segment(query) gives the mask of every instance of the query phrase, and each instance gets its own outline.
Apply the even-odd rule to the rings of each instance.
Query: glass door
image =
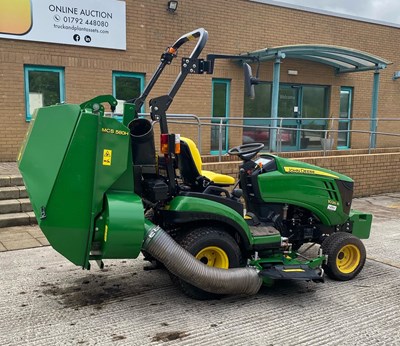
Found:
[[[300,137],[298,133],[298,129],[301,123],[300,94],[301,87],[289,85],[280,85],[279,92],[278,115],[279,118],[293,118],[287,120],[283,119],[281,123],[278,120],[278,127],[285,128],[279,131],[279,135],[277,134],[278,147],[283,151],[297,151],[300,145],[298,141]]]
[[[340,118],[338,127],[340,132],[338,134],[337,149],[346,149],[350,148],[350,138],[352,103],[352,88],[346,87],[342,87],[340,93],[340,107],[339,118]]]
[[[303,85],[295,85],[281,84],[279,90],[278,117],[278,127],[283,127],[279,130],[278,143],[278,151],[316,150],[321,149],[321,134],[326,127],[328,110],[329,98],[329,88],[325,86]],[[271,84],[263,82],[255,86],[256,90],[256,96],[254,100],[244,99],[244,119],[243,143],[261,142],[265,144],[265,149],[269,148],[269,130],[264,128],[271,125]],[[266,126],[262,128],[259,126]]]
[[[211,154],[218,154],[221,148],[221,153],[224,154],[228,151],[228,126],[220,126],[220,124],[227,124],[229,116],[229,104],[230,84],[230,80],[218,79],[213,79],[212,84],[212,123],[219,124],[215,126],[211,126]]]
[[[329,88],[322,86],[302,86],[302,102],[301,113],[302,117],[301,126],[301,142],[300,149],[307,150],[321,150],[321,138],[324,134],[324,131],[329,124],[327,122],[328,108]]]

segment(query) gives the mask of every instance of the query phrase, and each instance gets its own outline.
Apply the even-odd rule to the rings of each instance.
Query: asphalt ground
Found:
[[[400,345],[400,260],[398,256],[400,243],[400,193],[354,200],[353,207],[360,210],[372,212],[374,216],[371,238],[365,241],[368,257],[363,271],[351,282],[337,282],[329,279],[323,284],[300,282],[281,282],[270,288],[263,287],[256,296],[233,296],[211,301],[196,301],[186,297],[172,284],[167,273],[162,270],[144,271],[143,266],[147,264],[142,259],[106,261],[105,270],[94,267],[91,271],[84,271],[70,263],[49,246],[0,252],[0,345],[253,345]]]

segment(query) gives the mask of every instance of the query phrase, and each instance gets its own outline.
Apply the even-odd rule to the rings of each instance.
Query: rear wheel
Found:
[[[225,231],[221,228],[211,227],[199,227],[188,232],[179,239],[179,244],[195,257],[203,263],[209,266],[225,269],[238,267],[242,265],[242,258],[240,248],[234,239]],[[190,284],[179,278],[177,278],[179,285],[185,294],[190,297],[199,300],[216,299],[222,296],[221,295],[205,291]]]
[[[335,233],[328,237],[322,244],[323,253],[328,256],[328,263],[322,267],[329,277],[336,280],[343,281],[351,280],[360,273],[365,263],[366,257],[366,250],[361,240],[349,233],[339,232],[340,233]]]

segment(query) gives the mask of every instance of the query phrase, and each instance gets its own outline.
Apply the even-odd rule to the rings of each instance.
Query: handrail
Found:
[[[329,138],[329,133],[333,133],[337,134],[342,133],[350,133],[369,134],[369,139],[368,152],[371,153],[371,140],[373,135],[400,137],[400,133],[378,131],[347,129],[343,130],[335,129],[335,124],[337,127],[337,123],[344,122],[351,124],[354,122],[370,122],[370,117],[346,118],[334,117],[314,118],[278,117],[278,126],[263,125],[233,124],[234,121],[242,122],[246,120],[253,120],[271,122],[272,118],[246,117],[236,117],[232,118],[216,117],[198,117],[203,126],[218,126],[220,135],[222,132],[222,127],[228,128],[226,127],[249,129],[263,129],[267,131],[276,129],[277,133],[277,139],[276,148],[278,153],[282,151],[282,138],[279,134],[283,131],[295,132],[300,133],[306,132],[323,133],[325,138]],[[321,126],[321,122],[325,122],[325,126],[328,122],[332,122],[330,128],[326,129],[317,129],[303,128],[302,126],[316,125]],[[287,127],[283,126],[283,122],[288,120],[293,121],[301,121],[300,128]],[[386,117],[377,119],[381,123],[383,122],[400,121],[400,118],[390,118]],[[327,148],[324,147],[320,150],[326,155]],[[222,151],[220,148],[219,153],[219,161],[221,161]],[[316,121],[320,122],[317,124],[311,124]],[[218,142],[221,143],[221,135]],[[211,120],[208,122],[204,122],[207,120]]]
[[[342,130],[336,129],[340,122],[352,123],[359,122],[370,122],[370,117],[362,117],[342,118],[338,117],[322,118],[313,118],[277,117],[278,125],[274,127],[269,125],[243,124],[243,121],[254,120],[267,122],[271,121],[271,118],[247,117],[201,117],[194,114],[167,114],[168,122],[176,124],[197,126],[197,137],[198,135],[197,143],[200,153],[202,146],[202,134],[204,126],[211,127],[218,126],[218,157],[220,162],[222,159],[222,148],[224,128],[256,129],[268,131],[273,130],[277,131],[276,153],[282,152],[282,136],[279,135],[283,132],[296,132],[302,134],[303,132],[323,134],[323,138],[329,138],[331,133],[337,134],[346,133],[364,134],[369,135],[369,139],[368,152],[371,153],[371,139],[373,135],[378,136],[400,137],[400,133],[389,132],[385,131],[375,131],[356,129],[346,129]],[[400,118],[390,118],[386,117],[377,119],[377,123],[381,124],[385,122],[399,122]],[[296,128],[285,126],[283,122],[288,121],[301,121],[300,128]],[[322,129],[303,128],[312,125],[317,125],[319,126],[328,124],[331,121],[330,127]],[[325,156],[327,151],[326,147],[322,147],[321,150]],[[149,116],[149,113],[139,113],[138,116]],[[312,124],[313,121],[318,121],[318,124]],[[107,115],[117,115],[109,113]],[[185,121],[185,119],[190,120],[195,121]],[[239,121],[239,125],[234,123]],[[400,141],[398,146],[400,147]]]

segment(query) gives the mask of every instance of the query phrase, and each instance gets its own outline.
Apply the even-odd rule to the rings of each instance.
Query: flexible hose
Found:
[[[246,294],[251,295],[257,293],[261,287],[262,281],[256,269],[247,267],[243,268],[223,269],[208,266],[198,260],[191,254],[174,241],[174,239],[158,226],[156,226],[147,221],[146,224],[147,233],[142,248],[156,259],[164,264],[169,271],[183,280],[205,291],[218,294]]]

